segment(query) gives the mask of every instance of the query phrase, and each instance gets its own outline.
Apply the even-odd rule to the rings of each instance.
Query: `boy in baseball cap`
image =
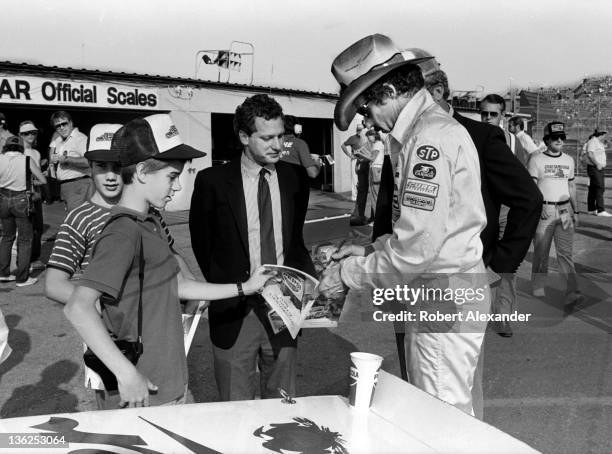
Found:
[[[110,150],[118,153],[124,189],[119,201],[111,210],[111,217],[97,239],[89,265],[71,296],[65,309],[66,315],[89,347],[117,378],[118,390],[105,392],[106,408],[185,403],[187,372],[179,298],[190,300],[208,300],[234,297],[244,294],[252,294],[262,288],[268,278],[260,267],[245,284],[214,284],[194,281],[179,274],[179,265],[161,232],[162,228],[157,217],[149,214],[150,207],[163,208],[177,190],[181,189],[178,179],[186,160],[203,157],[205,154],[183,143],[170,115],[161,114],[133,120],[118,130],[113,137]],[[108,331],[112,332],[117,339],[135,341],[141,337],[143,348],[136,364],[131,363],[111,340]],[[105,303],[102,308],[103,320],[95,309],[96,301],[104,295]],[[141,253],[144,259],[144,273],[140,279],[138,262]],[[142,323],[136,323],[140,296],[142,303]]]

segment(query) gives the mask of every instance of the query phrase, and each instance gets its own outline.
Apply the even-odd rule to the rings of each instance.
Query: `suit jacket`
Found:
[[[215,283],[227,283],[246,282],[250,274],[247,217],[241,170],[240,156],[227,164],[202,170],[197,174],[190,206],[189,225],[193,251],[202,272],[207,281]],[[309,186],[308,177],[304,168],[279,161],[276,166],[281,199],[284,264],[314,275],[314,266],[303,241],[303,229],[309,198]],[[234,298],[210,302],[209,315],[211,339],[214,345],[225,349],[233,346],[241,328],[243,319],[255,305],[260,304],[254,301],[259,295],[250,297]]]
[[[540,191],[526,169],[510,151],[501,128],[467,118],[455,112],[453,116],[468,131],[478,151],[481,170],[481,189],[487,216],[487,226],[481,234],[483,245],[483,260],[486,266],[490,266],[496,273],[514,273],[524,258],[539,222],[543,199]],[[509,207],[507,224],[502,238],[499,240],[499,215],[501,203]]]

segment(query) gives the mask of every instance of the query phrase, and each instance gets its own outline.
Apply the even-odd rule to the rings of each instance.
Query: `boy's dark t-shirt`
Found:
[[[77,285],[92,288],[116,298],[120,293],[125,280],[125,287],[117,305],[105,305],[103,316],[106,326],[120,339],[136,340],[137,332],[139,283],[138,272],[138,260],[140,237],[142,233],[145,264],[143,287],[143,339],[144,351],[137,364],[137,369],[159,388],[158,393],[150,396],[150,405],[157,405],[172,401],[184,394],[187,377],[187,368],[184,346],[177,278],[179,266],[173,255],[158,219],[152,215],[143,214],[121,207],[113,207],[111,215],[121,212],[129,213],[137,218],[137,223],[131,217],[122,217],[115,220],[102,231],[97,241],[91,261]]]

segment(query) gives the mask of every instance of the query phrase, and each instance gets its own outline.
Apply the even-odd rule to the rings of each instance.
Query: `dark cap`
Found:
[[[3,147],[2,152],[16,151],[23,152],[24,148],[19,138],[15,136],[12,136],[7,138],[5,142]]]
[[[551,122],[546,125],[544,129],[544,135],[543,140],[562,138],[564,141],[566,138],[564,127],[564,123],[560,122]]]
[[[152,158],[160,160],[189,160],[203,157],[207,154],[185,144],[184,144],[172,119],[169,114],[157,114],[146,117],[134,119],[119,129],[114,135],[110,149],[118,153],[121,166],[126,167]]]

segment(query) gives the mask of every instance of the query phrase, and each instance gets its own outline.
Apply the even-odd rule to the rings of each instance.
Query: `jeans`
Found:
[[[601,212],[605,210],[604,201],[605,178],[603,170],[598,170],[595,166],[587,165],[587,173],[589,177],[589,185],[587,197],[587,207],[588,211],[594,211]]]
[[[564,230],[562,224],[559,210],[566,209],[572,214],[570,203],[561,206],[547,205],[543,206],[542,216],[547,215],[547,219],[541,218],[535,233],[534,242],[534,248],[532,272],[532,279],[533,289],[543,289],[545,285],[546,274],[548,273],[548,267],[549,255],[551,244],[554,238],[560,273],[565,276],[567,283],[567,294],[575,293],[577,290],[577,280],[576,273],[573,261],[573,244],[574,226],[570,225]]]
[[[2,236],[0,240],[0,276],[6,277],[10,275],[11,253],[12,246],[16,237],[18,231],[17,254],[17,267],[16,280],[18,283],[26,281],[29,277],[29,270],[33,236],[33,226],[28,214],[28,204],[25,191],[13,191],[5,189],[0,189],[0,219],[2,223]]]

